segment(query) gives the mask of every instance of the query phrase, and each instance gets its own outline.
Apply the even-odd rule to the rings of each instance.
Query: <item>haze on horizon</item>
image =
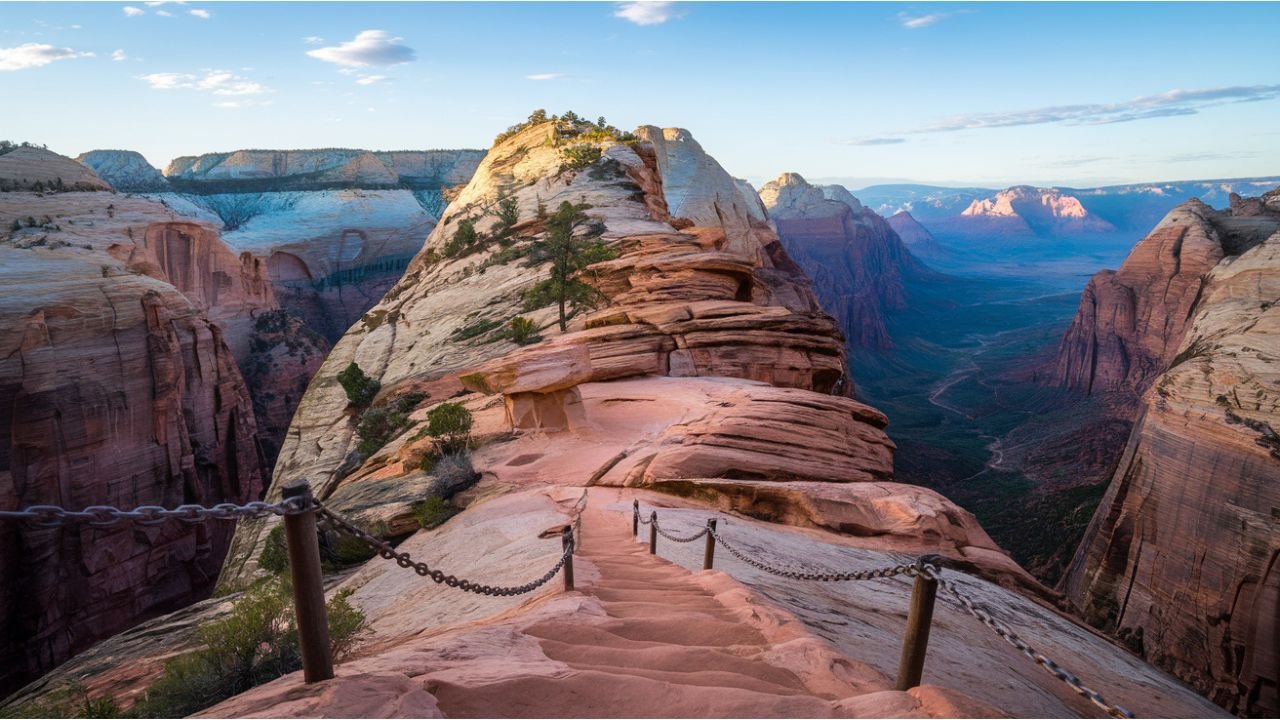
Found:
[[[620,128],[646,124],[685,127],[732,172],[758,182],[792,170],[815,180],[840,178],[852,187],[888,180],[996,187],[1022,183],[1085,186],[1150,181],[1280,175],[1280,44],[1274,43],[1280,4],[1060,4],[514,3],[0,3],[0,88],[16,110],[5,118],[4,139],[35,141],[69,156],[100,148],[135,149],[161,169],[176,156],[249,148],[353,147],[370,149],[487,148],[495,135],[536,108],[605,116]]]

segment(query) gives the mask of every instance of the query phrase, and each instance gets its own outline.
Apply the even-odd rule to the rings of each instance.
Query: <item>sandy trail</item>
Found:
[[[579,618],[548,619],[525,628],[524,633],[538,639],[543,654],[573,670],[557,676],[515,676],[482,686],[459,687],[441,684],[433,688],[442,711],[449,717],[830,717],[837,713],[834,694],[810,687],[792,671],[768,662],[776,640],[766,636],[768,629],[743,620],[743,609],[726,605],[689,571],[648,553],[647,545],[633,541],[628,517],[599,508],[619,492],[597,490],[583,519],[583,542],[575,562],[591,578],[578,589],[598,600],[607,617],[586,624]],[[858,694],[853,686],[839,696]]]

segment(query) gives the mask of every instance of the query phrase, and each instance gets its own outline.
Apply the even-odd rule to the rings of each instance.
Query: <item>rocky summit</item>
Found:
[[[886,314],[906,306],[906,283],[921,279],[930,273],[911,253],[885,219],[866,208],[841,185],[812,186],[796,173],[785,173],[761,188],[760,195],[771,221],[788,252],[811,278],[824,307],[837,320],[851,348],[883,350],[892,344],[886,324]]]
[[[1280,577],[1276,565],[1280,542],[1276,527],[1280,495],[1280,377],[1276,370],[1280,285],[1280,189],[1256,198],[1233,197],[1229,209],[1216,212],[1196,200],[1178,207],[1136,247],[1119,272],[1095,276],[1064,344],[1059,366],[1072,386],[1126,383],[1143,393],[1135,426],[1107,492],[1072,563],[1064,588],[1091,622],[1115,634],[1143,657],[1185,680],[1222,705],[1241,715],[1267,717],[1280,712],[1276,679],[1280,672],[1275,640],[1280,609]]]

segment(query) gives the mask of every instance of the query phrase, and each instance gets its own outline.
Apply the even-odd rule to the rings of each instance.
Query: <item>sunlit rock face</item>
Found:
[[[52,504],[75,510],[96,504],[125,507],[249,501],[259,496],[265,483],[253,402],[238,365],[235,344],[248,346],[252,327],[236,320],[274,306],[260,263],[229,251],[212,227],[178,218],[158,202],[101,192],[43,194],[10,192],[0,198],[0,390],[0,508]],[[47,671],[91,643],[148,617],[202,598],[211,590],[232,532],[226,524],[46,528],[4,522],[0,529],[0,616],[7,620],[0,641],[0,690]]]
[[[1280,191],[1253,200],[1234,200],[1230,209],[1216,213],[1193,201],[1173,212],[1134,252],[1129,261],[1142,260],[1147,268],[1177,269],[1174,260],[1185,257],[1183,267],[1198,268],[1215,256],[1218,260],[1172,297],[1174,307],[1147,313],[1163,321],[1142,323],[1137,347],[1156,348],[1147,361],[1165,364],[1149,378],[1133,433],[1110,486],[1073,561],[1063,587],[1091,622],[1112,632],[1153,663],[1174,673],[1231,711],[1248,716],[1276,716],[1279,663],[1275,641],[1280,613],[1280,533],[1275,532],[1280,498],[1280,376],[1274,359],[1280,355],[1280,312],[1275,305],[1280,286]],[[1163,290],[1180,282],[1177,272],[1166,282],[1146,283]],[[1189,293],[1195,297],[1184,306],[1179,299]],[[1169,244],[1180,237],[1180,254]]]
[[[225,242],[240,251],[248,251],[263,259],[280,304],[332,344],[394,285],[433,228],[446,203],[444,191],[467,183],[485,153],[477,150],[449,150],[374,152],[362,150],[327,149],[286,151],[248,150],[177,158],[166,168],[166,181],[179,195],[165,197],[185,212],[222,222]]]
[[[842,186],[813,186],[796,173],[785,173],[761,188],[760,197],[789,255],[795,259],[812,279],[815,291],[838,324],[853,348],[885,349],[893,345],[885,323],[886,313],[903,308],[906,302],[904,284],[927,272],[907,249],[892,227],[881,217],[866,208]]]
[[[762,206],[683,130],[641,127],[638,142],[593,141],[601,159],[577,170],[567,167],[563,148],[582,144],[548,124],[526,128],[491,149],[473,179],[452,203],[403,279],[335,347],[301,404],[277,467],[272,493],[291,480],[307,478],[333,503],[364,495],[367,488],[402,485],[404,498],[387,498],[379,511],[360,501],[366,519],[402,528],[415,494],[434,486],[431,476],[417,467],[431,440],[418,431],[430,407],[459,393],[475,414],[482,447],[473,454],[482,482],[505,492],[529,482],[669,487],[673,491],[749,497],[752,481],[773,484],[783,497],[801,497],[819,483],[892,482],[892,444],[884,433],[884,415],[846,397],[852,391],[842,335],[830,317],[820,311],[810,284],[783,248]],[[497,219],[485,211],[501,198],[513,198],[520,209],[508,255],[546,237],[540,207],[553,211],[565,200],[585,208],[616,257],[593,265],[581,277],[599,292],[599,303],[571,318],[566,333],[556,328],[554,307],[527,308],[522,292],[545,277],[549,267],[504,259],[498,242],[475,254],[450,259],[444,251],[463,220],[471,219],[481,234],[492,231]],[[411,391],[430,393],[400,436],[367,458],[353,452],[355,422],[335,375],[352,362],[382,383],[381,404]],[[243,525],[223,577],[230,584],[252,576],[267,523]],[[520,349],[499,329],[519,314],[532,318],[542,329],[542,342]],[[829,528],[854,527],[834,499],[820,510],[778,516]],[[937,541],[952,548],[983,546],[1003,556],[977,529],[968,540]],[[701,489],[673,483],[714,481]]]
[[[135,151],[123,150],[94,150],[77,156],[76,160],[88,166],[114,189],[120,192],[162,192],[169,189],[169,184],[159,170],[149,164],[141,154]]]
[[[1089,212],[1077,198],[1057,188],[1042,188],[1027,186],[1015,186],[986,197],[973,200],[959,215],[949,220],[948,228],[969,234],[986,234],[996,238],[1007,236],[1032,235],[1044,236],[1107,232],[1116,230],[1111,223]]]
[[[87,165],[38,147],[20,147],[0,155],[0,190],[41,191],[94,191],[111,190],[110,186]]]

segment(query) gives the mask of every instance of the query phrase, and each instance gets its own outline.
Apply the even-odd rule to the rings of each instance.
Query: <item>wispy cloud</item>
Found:
[[[305,44],[314,45],[320,44],[324,42],[324,38],[317,36],[307,36],[302,39]]]
[[[202,19],[210,19],[212,15],[210,11],[203,9],[189,9],[189,14],[195,17]]]
[[[683,17],[686,13],[674,2],[663,0],[636,0],[636,1],[620,3],[613,16],[615,16],[643,26],[661,24],[669,20]]]
[[[249,107],[253,107],[268,106],[272,104],[269,100],[255,100],[243,99],[241,100],[233,100],[221,101],[213,103],[214,107],[226,109],[237,109]]]
[[[527,75],[526,79],[534,81],[547,81],[559,79],[566,77],[565,73],[552,72],[554,73],[542,73]]]
[[[971,11],[965,10],[960,11],[954,11],[934,13],[922,15],[917,15],[905,12],[898,12],[898,18],[901,26],[908,29],[917,29],[929,26],[947,18],[962,14],[966,14]]]
[[[182,73],[155,73],[139,76],[140,79],[148,83],[153,89],[168,90],[189,89],[221,96],[236,96],[266,94],[273,91],[269,87],[226,71],[213,70],[201,75]]]
[[[122,49],[116,49],[111,54],[111,59],[114,61],[123,61],[128,59],[126,52]]]
[[[381,75],[367,75],[359,77],[355,82],[360,85],[373,85],[387,80],[389,76]]]
[[[8,48],[0,48],[0,71],[13,71],[43,66],[59,60],[73,59],[93,56],[92,52],[79,52],[69,48],[60,48],[49,44],[27,43],[16,47]]]
[[[944,118],[930,125],[896,132],[896,136],[952,132],[966,130],[993,129],[1046,124],[1058,124],[1068,126],[1097,126],[1133,122],[1158,118],[1195,115],[1208,108],[1224,105],[1275,100],[1280,99],[1280,84],[1272,85],[1228,86],[1190,90],[1177,89],[1155,95],[1143,96],[1120,102],[1050,106],[1016,111],[962,114]],[[883,144],[892,140],[902,141],[906,138],[888,136],[845,142],[850,145]]]
[[[898,144],[906,142],[904,138],[888,137],[875,137],[848,141],[842,143],[854,146],[876,146]]]
[[[171,12],[161,9],[163,10],[158,10],[154,13],[158,16],[165,17],[173,17],[173,14]]]
[[[359,67],[396,65],[417,59],[414,50],[403,43],[403,38],[393,37],[383,30],[366,30],[359,33],[354,39],[335,46],[320,48],[306,52],[308,56],[327,62],[348,66]]]
[[[122,10],[124,14],[129,17],[134,17],[139,16],[145,14],[145,11],[140,8],[132,6],[124,6]]]

